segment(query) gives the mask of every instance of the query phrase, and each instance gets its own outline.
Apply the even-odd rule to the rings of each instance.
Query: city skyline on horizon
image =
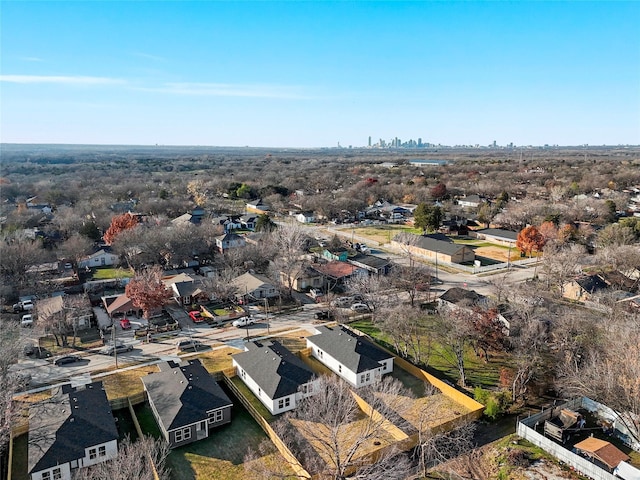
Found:
[[[369,135],[375,144],[387,132],[441,146],[507,145],[524,146],[640,145],[640,3],[634,2],[88,2],[3,2],[0,83],[1,143],[128,145],[175,145],[282,148],[367,147]]]

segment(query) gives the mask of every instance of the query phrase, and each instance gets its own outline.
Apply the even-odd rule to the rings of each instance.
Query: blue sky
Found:
[[[308,147],[366,145],[369,135],[373,139],[410,138],[449,145],[464,144],[568,145],[640,144],[640,2],[228,2],[108,1],[61,2],[1,1],[0,141],[14,143],[72,143]]]

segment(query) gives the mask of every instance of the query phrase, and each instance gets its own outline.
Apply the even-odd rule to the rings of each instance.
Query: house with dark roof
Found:
[[[413,235],[408,243],[405,236],[398,236],[393,239],[391,243],[396,250],[405,251],[434,261],[438,261],[448,263],[459,263],[472,262],[475,258],[475,252],[469,247],[464,245],[456,244],[445,236],[441,234],[434,234],[430,235]]]
[[[505,246],[515,246],[518,236],[518,232],[503,229],[491,228],[486,228],[469,232],[470,236],[480,239],[484,239],[497,244]]]
[[[569,299],[583,302],[592,300],[593,295],[607,289],[608,287],[607,283],[597,274],[593,274],[591,275],[584,275],[576,278],[563,284],[562,291],[563,297]]]
[[[211,429],[230,422],[232,402],[198,359],[179,362],[170,361],[159,364],[160,372],[150,374],[141,378],[155,419],[166,441],[173,448],[197,441],[208,437]]]
[[[456,309],[470,309],[474,307],[486,307],[487,303],[487,297],[472,290],[469,290],[458,287],[453,287],[444,292],[437,300],[439,307],[455,310]]]
[[[245,351],[237,354],[232,357],[233,364],[239,377],[272,414],[276,414],[295,409],[300,400],[314,394],[317,389],[317,382],[315,374],[300,358],[277,341],[249,342],[244,345]]]
[[[311,348],[311,355],[356,388],[371,384],[385,374],[393,371],[393,355],[378,347],[364,337],[356,334],[344,326],[331,327],[322,326],[315,328],[319,334],[307,337],[307,347]]]
[[[356,255],[347,259],[347,261],[354,266],[367,270],[370,275],[387,275],[391,269],[392,265],[390,259],[362,253]]]
[[[109,402],[101,382],[94,382],[87,385],[72,387],[69,383],[54,390],[53,395],[47,400],[31,404],[29,409],[28,458],[28,472],[31,480],[70,480],[77,469],[89,466],[115,458],[118,453],[117,447],[118,433]]]
[[[220,253],[225,253],[231,249],[244,247],[246,244],[244,237],[233,233],[226,233],[226,234],[219,236],[215,238],[216,246]]]

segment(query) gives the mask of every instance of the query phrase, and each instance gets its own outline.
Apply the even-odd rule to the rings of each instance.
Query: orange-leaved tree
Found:
[[[533,251],[541,252],[546,242],[544,237],[536,226],[532,225],[526,227],[519,232],[516,242],[516,246],[521,252],[530,256]]]
[[[171,295],[171,293],[166,287],[162,280],[163,273],[161,268],[156,266],[137,273],[129,282],[126,287],[125,292],[128,298],[132,300],[133,305],[141,309],[145,318],[149,319],[151,313],[158,310],[167,302]]]
[[[124,213],[124,214],[113,217],[110,227],[108,228],[103,237],[104,240],[107,245],[111,245],[117,236],[123,231],[135,227],[138,223],[138,217],[130,213]]]

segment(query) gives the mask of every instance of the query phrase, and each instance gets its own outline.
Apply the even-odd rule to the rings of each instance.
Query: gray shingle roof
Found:
[[[478,233],[504,239],[511,241],[516,241],[518,236],[518,232],[511,231],[502,229],[488,228],[484,229],[477,230],[477,234]]]
[[[364,265],[371,268],[378,269],[383,268],[391,263],[388,258],[383,258],[372,255],[362,254],[358,254],[349,258],[348,261],[358,264]]]
[[[351,371],[359,373],[380,367],[379,362],[392,358],[394,356],[376,346],[367,339],[358,335],[342,326],[331,328],[325,326],[321,326],[316,328],[321,334],[311,336],[306,339],[310,342],[315,345],[338,361]]]
[[[48,400],[31,405],[29,410],[28,473],[36,472],[84,457],[86,448],[118,439],[118,434],[111,408],[101,382],[94,382],[86,386],[74,388],[66,384]]]
[[[437,239],[427,236],[417,236],[416,247],[435,252],[443,253],[449,255],[453,255],[457,254],[461,250],[469,247],[467,247],[450,242],[445,241]]]
[[[198,359],[178,364],[172,361],[160,364],[161,371],[141,378],[152,402],[164,426],[167,431],[207,419],[207,412],[213,410],[227,406],[231,406],[232,402],[210,374],[206,370]]]
[[[249,350],[232,356],[236,362],[258,385],[272,400],[296,393],[300,386],[311,381],[315,374],[301,359],[275,340],[270,342],[254,342],[246,343],[245,347]]]
[[[462,306],[471,306],[482,302],[486,297],[472,290],[468,290],[454,286],[442,294],[439,298],[439,300]]]

